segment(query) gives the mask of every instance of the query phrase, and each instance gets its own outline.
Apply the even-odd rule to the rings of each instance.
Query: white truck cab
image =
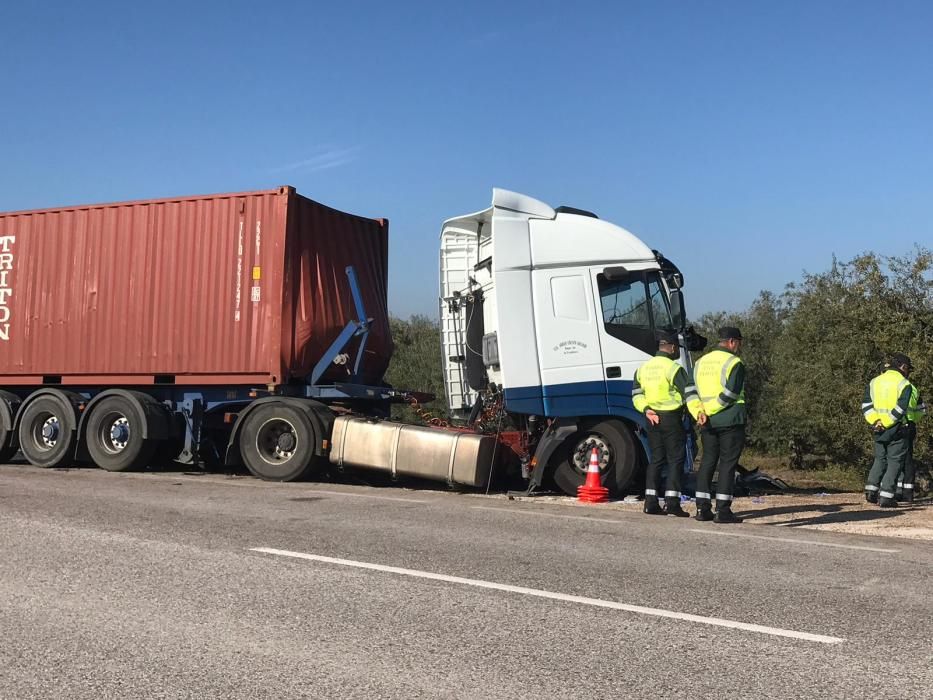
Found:
[[[541,432],[524,441],[529,447],[525,471],[536,485],[548,476],[563,490],[572,493],[581,482],[592,447],[598,448],[604,484],[617,493],[626,488],[646,455],[642,416],[632,407],[631,386],[635,370],[657,350],[656,330],[685,331],[681,275],[675,266],[630,232],[591,213],[568,207],[554,208],[529,196],[494,188],[491,208],[446,220],[441,231],[440,274],[440,312],[446,392],[453,417],[466,422],[488,412],[495,401],[521,433]],[[681,362],[690,370],[688,352],[682,347]],[[688,330],[686,346],[697,340]]]

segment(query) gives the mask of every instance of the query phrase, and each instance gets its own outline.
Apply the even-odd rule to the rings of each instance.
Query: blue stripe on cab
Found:
[[[634,409],[631,393],[632,389],[632,380],[606,380],[511,388],[505,389],[505,409],[516,413],[542,415],[548,417],[565,417],[614,415],[627,418],[640,425],[645,425],[644,417]]]
[[[531,387],[509,388],[504,390],[504,401],[506,410],[515,413],[533,415],[546,415],[544,408],[542,389],[541,385]]]
[[[634,431],[645,453],[650,456],[645,430],[647,425],[646,417],[634,408],[631,394],[633,381],[624,380],[608,380],[604,382],[596,381],[504,389],[505,408],[510,412],[548,417],[615,416],[626,419],[642,429]],[[688,448],[683,473],[691,472],[697,445],[691,430],[688,436]]]

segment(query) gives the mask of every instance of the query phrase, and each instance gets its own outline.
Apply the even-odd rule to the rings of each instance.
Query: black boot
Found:
[[[893,498],[881,497],[878,502],[879,506],[882,508],[897,508],[898,506],[897,501]]]
[[[644,506],[644,513],[652,515],[664,515],[664,511],[660,507],[657,496],[646,495]]]
[[[714,518],[711,507],[711,502],[707,499],[697,499],[696,502],[697,508],[697,512],[695,516],[695,520],[703,522],[712,521]]]
[[[665,500],[666,510],[666,514],[682,518],[689,517],[688,513],[682,509],[679,497],[666,497]]]
[[[914,500],[914,488],[904,488],[903,493],[903,501],[906,503],[912,503]]]
[[[741,523],[742,519],[737,516],[732,512],[730,502],[717,500],[717,510],[714,518],[714,522],[719,524],[734,523]]]
[[[878,504],[878,492],[873,490],[865,490],[865,496],[866,502],[874,504]]]

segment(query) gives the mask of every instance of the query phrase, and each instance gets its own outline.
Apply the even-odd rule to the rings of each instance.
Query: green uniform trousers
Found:
[[[910,422],[907,428],[907,443],[906,454],[904,460],[904,464],[897,482],[897,490],[898,494],[902,494],[909,498],[913,497],[913,491],[915,487],[914,482],[916,471],[916,466],[913,459],[914,446],[917,432],[916,423]]]
[[[733,499],[735,473],[737,465],[745,443],[745,424],[716,428],[705,427],[700,430],[703,449],[701,463],[696,480],[696,502],[715,500],[727,503]],[[718,469],[717,485],[715,494],[711,492],[712,475]]]
[[[660,419],[658,425],[647,425],[647,434],[651,456],[646,475],[646,496],[655,496],[659,498],[679,498],[681,494],[681,474],[684,468],[686,448],[686,433],[683,423],[684,410],[656,411]],[[660,482],[661,470],[666,466],[667,470],[665,489]]]
[[[904,467],[910,443],[907,429],[902,427],[895,431],[891,431],[891,435],[886,434],[874,441],[874,452],[875,458],[865,486],[866,491],[878,491],[881,498],[893,499],[895,495],[897,479],[899,474]]]

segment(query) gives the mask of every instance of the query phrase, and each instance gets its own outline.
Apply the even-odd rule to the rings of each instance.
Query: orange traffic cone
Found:
[[[578,500],[583,502],[592,503],[603,503],[608,501],[608,489],[602,486],[600,480],[598,450],[593,448],[586,474],[586,480],[584,485],[578,487]]]

